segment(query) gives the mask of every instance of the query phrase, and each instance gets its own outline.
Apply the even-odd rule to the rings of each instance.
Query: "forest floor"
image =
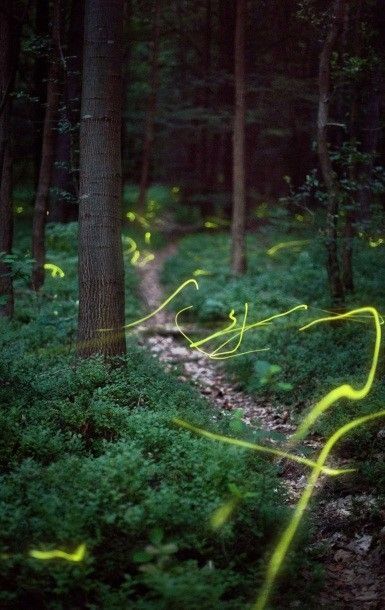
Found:
[[[372,609],[383,610],[385,606],[385,576],[384,559],[381,555],[381,536],[385,538],[385,527],[379,533],[372,515],[375,499],[367,493],[346,493],[342,496],[333,492],[333,487],[323,482],[318,488],[318,499],[314,514],[315,527],[314,546],[322,551],[321,560],[325,573],[324,583],[318,603],[320,607],[332,610],[363,610]],[[290,416],[289,410],[277,410],[273,405],[257,400],[241,391],[236,382],[232,382],[215,362],[199,352],[186,347],[175,326],[173,314],[163,309],[145,324],[142,341],[167,370],[176,370],[180,380],[193,383],[214,407],[213,418],[216,411],[222,412],[243,409],[243,421],[248,425],[275,431],[288,435],[294,431],[296,427]],[[165,298],[160,280],[160,273],[167,258],[176,252],[177,245],[170,244],[158,253],[154,260],[141,269],[140,293],[147,311],[154,311]],[[300,468],[290,464],[282,471],[290,503],[294,505],[306,483],[306,478]],[[323,439],[314,435],[305,444],[316,453],[322,445]],[[342,459],[337,464],[342,466]]]

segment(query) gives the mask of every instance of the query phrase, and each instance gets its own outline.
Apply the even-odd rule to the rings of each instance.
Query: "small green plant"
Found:
[[[4,252],[0,252],[0,261],[8,266],[9,270],[9,275],[14,279],[26,279],[30,276],[32,267],[35,260],[27,256],[17,253],[8,254]]]
[[[279,378],[280,373],[282,373],[282,367],[279,365],[271,363],[265,360],[257,360],[254,365],[255,378],[253,383],[255,391],[262,390],[278,390],[286,392],[293,389],[293,385],[289,383],[281,381]]]

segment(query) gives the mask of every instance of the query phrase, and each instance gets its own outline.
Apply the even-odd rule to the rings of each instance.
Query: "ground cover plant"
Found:
[[[323,261],[325,255],[322,241],[312,229],[307,229],[283,235],[272,227],[267,226],[260,233],[249,235],[247,243],[249,266],[248,272],[240,278],[234,278],[229,269],[229,240],[226,234],[209,234],[187,237],[181,243],[177,254],[166,262],[163,278],[168,290],[187,278],[199,275],[199,290],[180,294],[174,304],[175,310],[192,305],[184,315],[186,320],[193,319],[210,328],[224,324],[232,307],[237,315],[242,320],[245,302],[249,302],[249,318],[251,322],[266,318],[301,304],[308,304],[308,311],[300,311],[244,335],[241,351],[269,348],[267,352],[253,353],[224,361],[228,371],[250,392],[285,408],[288,404],[299,420],[307,409],[332,388],[346,382],[358,387],[365,382],[374,342],[374,331],[370,319],[316,327],[300,333],[299,328],[314,319],[325,316],[330,309],[325,288],[327,281]],[[355,243],[354,258],[357,271],[357,289],[347,305],[349,309],[368,304],[376,306],[381,313],[384,300],[384,285],[375,263],[384,252],[370,246],[367,240],[357,239]],[[354,416],[371,412],[384,400],[384,387],[380,369],[375,385],[370,396],[359,403],[344,402],[324,415],[316,425],[316,430],[326,436]],[[361,443],[368,446],[367,442],[376,432],[360,431]]]
[[[251,602],[264,568],[265,556],[289,514],[276,465],[248,451],[215,443],[174,427],[172,419],[179,416],[197,425],[232,435],[231,418],[213,418],[212,411],[192,386],[164,373],[158,364],[131,340],[128,355],[119,368],[106,365],[100,357],[77,363],[71,345],[74,339],[76,311],[76,224],[49,227],[47,259],[64,271],[64,277],[48,277],[43,291],[34,296],[23,277],[16,280],[18,304],[13,322],[1,321],[0,398],[1,462],[0,523],[2,553],[0,599],[3,608],[87,608],[237,608]],[[211,514],[232,497],[232,489],[242,489],[245,497],[231,521],[219,532],[210,527]],[[28,555],[31,550],[65,549],[71,552],[84,542],[88,548],[83,562],[39,561]],[[138,315],[135,267],[126,266],[127,321]],[[286,574],[291,584],[285,599],[298,595],[296,573],[311,561],[294,553]],[[18,229],[23,248],[23,223]],[[252,432],[243,431],[244,437],[253,440]]]

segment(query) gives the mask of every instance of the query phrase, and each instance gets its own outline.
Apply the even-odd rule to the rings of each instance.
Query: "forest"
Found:
[[[0,0],[0,608],[6,610],[366,610],[385,609],[385,369],[382,337],[385,305],[385,0]]]

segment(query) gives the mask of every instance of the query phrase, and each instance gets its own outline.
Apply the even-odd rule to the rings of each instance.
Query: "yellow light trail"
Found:
[[[269,256],[273,256],[278,252],[283,249],[288,249],[297,247],[309,243],[309,240],[292,240],[294,241],[281,242],[273,246],[266,251],[266,252]]]
[[[173,423],[192,432],[193,432],[211,440],[218,441],[228,444],[247,449],[276,456],[277,457],[290,460],[303,465],[313,468],[318,464],[314,461],[292,453],[266,446],[257,444],[242,440],[210,432],[204,429],[197,427],[182,419],[178,418],[173,418]],[[356,470],[354,469],[337,469],[324,466],[320,471],[330,476],[336,476],[353,472]]]
[[[161,311],[187,286],[191,284],[194,285],[197,290],[199,290],[199,285],[195,279],[190,278],[182,283],[160,306],[145,316],[141,318],[127,324],[121,328],[131,328],[138,325],[154,316]],[[99,329],[98,333],[99,332],[110,332],[117,329],[109,329]]]
[[[281,537],[270,560],[265,581],[256,602],[253,607],[253,610],[264,610],[272,592],[276,580],[291,543],[296,533],[306,509],[307,509],[324,464],[337,441],[353,429],[365,423],[375,419],[385,417],[385,409],[372,414],[355,419],[341,427],[328,439],[320,454],[318,459],[310,475],[305,488],[294,510],[294,513],[287,527]]]
[[[65,275],[64,271],[58,266],[52,263],[45,263],[43,266],[45,270],[51,271],[51,276],[54,277],[58,277],[63,278]]]
[[[63,559],[67,561],[74,562],[80,562],[84,559],[86,551],[86,545],[81,543],[73,553],[68,553],[59,549],[49,550],[51,551],[33,550],[28,551],[29,556],[35,559],[42,560]]]
[[[309,413],[304,419],[298,429],[292,437],[292,440],[296,441],[303,438],[309,429],[319,416],[337,401],[342,398],[346,398],[355,401],[360,400],[367,396],[373,384],[378,363],[381,340],[381,322],[380,317],[376,309],[372,307],[363,307],[345,313],[326,317],[315,320],[304,326],[299,329],[301,331],[308,329],[315,325],[320,323],[346,319],[366,313],[371,315],[373,319],[375,328],[375,341],[371,366],[369,372],[366,382],[362,388],[356,389],[349,384],[344,384],[332,390],[313,407]]]

